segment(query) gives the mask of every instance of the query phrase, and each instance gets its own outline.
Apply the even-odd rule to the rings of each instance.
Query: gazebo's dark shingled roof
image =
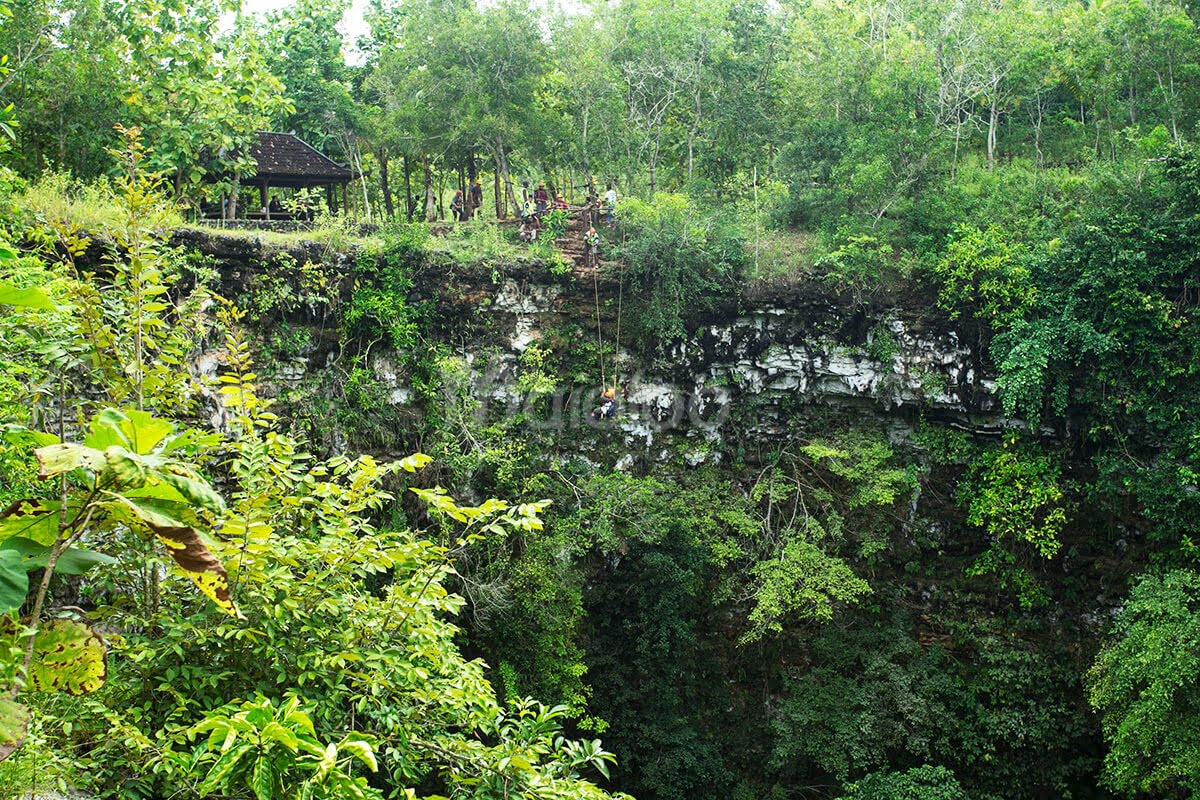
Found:
[[[297,179],[315,183],[328,183],[348,181],[354,177],[353,173],[344,166],[333,161],[293,134],[257,131],[258,142],[250,147],[250,154],[257,164],[256,178],[264,178],[275,184],[276,179],[291,180]]]

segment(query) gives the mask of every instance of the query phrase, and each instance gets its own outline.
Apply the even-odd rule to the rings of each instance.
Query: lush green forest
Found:
[[[242,3],[169,0],[4,0],[0,21],[0,797],[287,799],[1026,800],[1200,797],[1200,39],[1196,9],[1165,0],[606,0],[559,7],[516,0],[372,0],[345,36],[349,2],[305,0],[263,14]],[[254,151],[261,131],[291,132],[345,168],[340,190],[280,186],[274,226]],[[521,217],[542,185],[567,208],[543,212],[533,242]],[[613,419],[588,409],[607,386],[618,394]]]

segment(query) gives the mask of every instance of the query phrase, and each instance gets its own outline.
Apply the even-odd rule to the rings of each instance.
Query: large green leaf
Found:
[[[97,413],[92,419],[89,434],[84,440],[84,445],[100,450],[104,450],[114,445],[132,449],[132,442],[129,436],[123,428],[123,423],[128,421],[124,414],[115,409],[107,408]]]
[[[228,750],[222,753],[214,763],[204,781],[196,788],[196,792],[202,797],[228,787],[230,779],[243,757],[254,752],[254,742],[239,742]]]
[[[0,514],[0,542],[16,536],[22,536],[47,546],[53,544],[58,534],[60,504],[56,501],[29,499],[15,502]]]
[[[193,474],[189,474],[180,468],[169,468],[154,472],[154,476],[176,489],[181,495],[194,504],[205,508],[219,514],[225,510],[225,504],[223,498],[205,481]]]
[[[82,548],[70,547],[60,555],[56,565],[56,572],[71,575],[80,575],[97,566],[116,563],[117,559],[111,556]],[[32,540],[21,537],[13,537],[0,544],[0,554],[9,551],[17,552],[21,557],[22,566],[27,572],[46,567],[53,547],[42,545]]]
[[[262,754],[256,761],[253,770],[251,780],[251,787],[257,800],[272,800],[273,794],[274,774],[271,759]]]
[[[145,466],[137,456],[121,446],[113,445],[105,449],[104,454],[108,474],[116,480],[118,487],[124,489],[142,487],[147,481],[147,471]]]
[[[0,304],[44,310],[56,310],[56,305],[42,288],[19,288],[7,282],[0,281]]]
[[[24,446],[41,447],[61,442],[60,438],[51,433],[33,430],[17,425],[10,425],[5,428],[4,438],[13,445]]]
[[[133,409],[120,410],[108,408],[97,413],[93,418],[89,436],[84,440],[84,444],[99,450],[105,450],[114,445],[127,449],[135,454],[142,455],[148,454],[174,429],[172,424],[164,420],[158,419],[146,412]]]
[[[105,454],[92,448],[76,444],[60,443],[37,448],[34,452],[40,466],[39,478],[46,479],[82,467],[97,473],[105,468]]]
[[[25,706],[8,699],[0,698],[0,762],[5,759],[21,746],[25,738],[30,717],[29,709]]]
[[[91,628],[73,620],[55,619],[41,624],[34,638],[34,652],[28,676],[28,688],[40,692],[64,692],[75,695],[93,692],[102,686],[107,675],[107,648],[101,636]]]
[[[24,602],[28,593],[28,574],[22,562],[21,554],[10,550],[0,550],[0,615],[6,614],[19,608]]]

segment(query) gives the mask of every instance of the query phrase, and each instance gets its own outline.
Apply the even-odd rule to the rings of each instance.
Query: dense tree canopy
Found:
[[[822,197],[875,220],[898,215],[930,184],[977,155],[989,166],[1019,157],[1047,166],[1135,153],[1138,139],[1159,126],[1180,143],[1195,126],[1197,50],[1194,21],[1185,7],[1142,0],[998,4],[920,0],[783,3],[642,0],[590,5],[567,12],[516,3],[375,3],[369,11],[370,32],[360,43],[344,43],[337,27],[346,3],[303,2],[260,18],[238,16],[232,27],[218,28],[219,4],[179,7],[130,3],[22,0],[0,34],[0,50],[10,55],[1,97],[23,110],[17,164],[28,174],[56,165],[87,177],[107,168],[95,144],[114,121],[144,123],[161,167],[183,173],[177,189],[190,188],[209,158],[233,151],[255,127],[291,130],[347,162],[383,164],[392,157],[451,173],[486,156],[511,203],[510,183],[544,174],[581,188],[589,175],[620,181],[628,192],[683,189],[735,194],[779,171],[788,182],[795,215]],[[391,207],[396,185],[370,186],[368,204]],[[362,54],[361,63],[346,64],[349,44]]]

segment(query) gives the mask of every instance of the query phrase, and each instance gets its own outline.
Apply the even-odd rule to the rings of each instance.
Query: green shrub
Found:
[[[967,508],[967,522],[985,530],[990,540],[989,547],[968,570],[970,575],[996,574],[1003,587],[1014,587],[1021,605],[1028,607],[1046,602],[1048,598],[1023,563],[1032,555],[1045,560],[1054,557],[1062,545],[1061,534],[1068,521],[1068,502],[1063,487],[1061,468],[1055,459],[1032,443],[1010,436],[999,447],[984,452],[969,465],[967,477],[959,490],[958,501]]]
[[[423,256],[429,248],[431,236],[428,224],[396,220],[383,225],[379,231],[384,243],[385,252],[392,254],[409,261]]]
[[[1090,702],[1101,716],[1104,734],[1111,748],[1104,760],[1104,782],[1122,794],[1154,796],[1195,796],[1200,789],[1200,707],[1197,703],[1197,688],[1200,684],[1200,576],[1189,570],[1177,570],[1161,576],[1142,576],[1115,622],[1111,637],[1088,676]]]
[[[745,234],[731,219],[719,213],[705,213],[695,208],[685,196],[659,192],[649,201],[629,199],[622,203],[622,222],[627,238],[617,253],[628,262],[625,275],[632,291],[627,294],[634,299],[643,346],[646,350],[661,349],[668,341],[687,335],[685,321],[690,314],[710,306],[721,295],[733,294],[740,282],[745,266]]]
[[[58,227],[77,229],[99,234],[121,227],[127,222],[126,214],[115,194],[115,189],[108,180],[102,179],[89,183],[78,182],[69,173],[48,171],[40,176],[15,198],[16,207],[27,214],[33,223],[42,222]],[[174,228],[183,222],[178,210],[172,203],[164,202],[157,205],[147,223],[148,227],[158,230]]]
[[[361,250],[351,296],[342,316],[343,335],[349,339],[358,338],[370,342],[383,339],[401,353],[412,353],[418,340],[419,326],[424,317],[424,307],[409,303],[408,296],[414,286],[409,267],[409,244],[402,243],[378,259],[368,252]]]
[[[940,766],[925,765],[903,772],[884,771],[873,773],[846,787],[847,793],[840,800],[968,800],[967,796],[950,770]]]
[[[937,261],[934,273],[941,285],[939,305],[955,318],[965,313],[985,321],[995,329],[1005,329],[1026,316],[1035,304],[1037,293],[1026,258],[1027,249],[1016,243],[1002,230],[993,225],[985,230],[963,226],[956,229],[947,249]]]

